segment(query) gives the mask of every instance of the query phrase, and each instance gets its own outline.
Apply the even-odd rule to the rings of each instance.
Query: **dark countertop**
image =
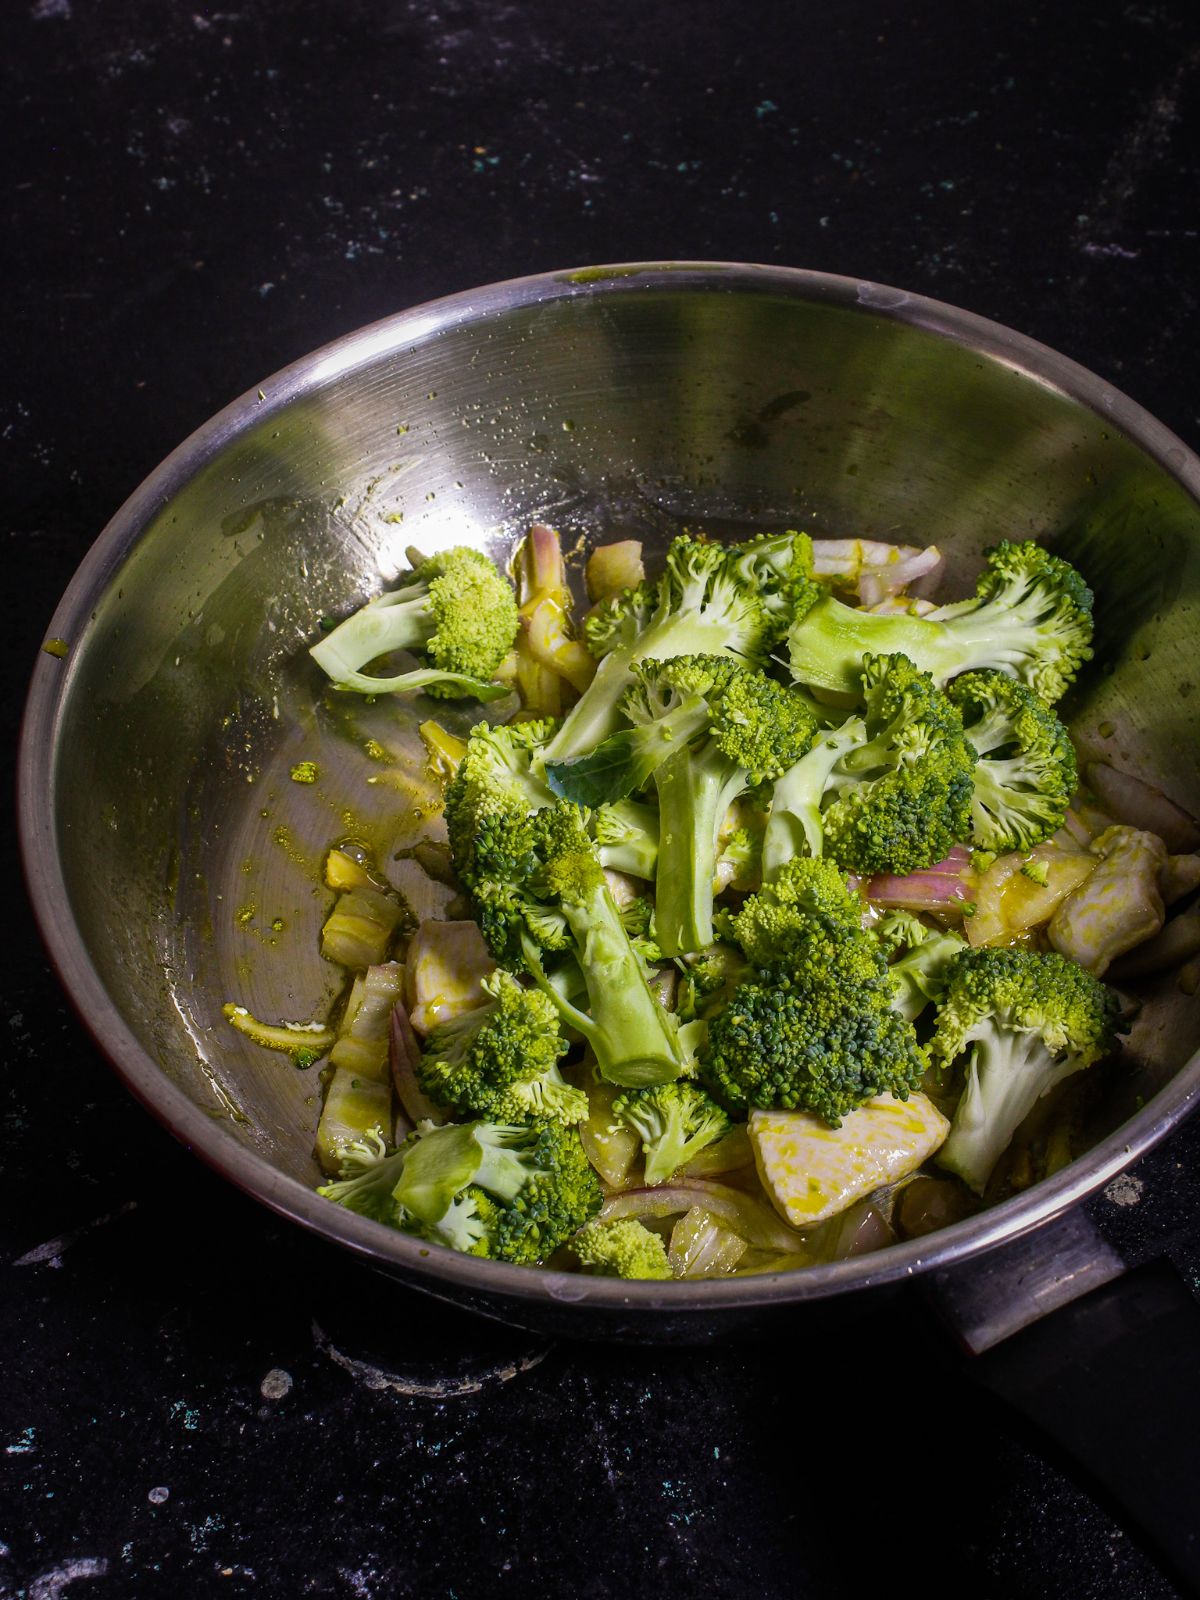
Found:
[[[424,298],[508,276],[592,262],[670,257],[784,262],[897,283],[1011,324],[1080,360],[1140,401],[1194,447],[1200,439],[1195,370],[1200,247],[1200,17],[1184,3],[1063,4],[1043,9],[865,0],[822,11],[755,0],[666,8],[400,0],[232,0],[228,10],[150,0],[13,0],[2,10],[5,347],[0,421],[9,737],[32,660],[60,590],[108,516],[169,449],[229,399],[334,336]],[[473,1320],[387,1286],[230,1192],[160,1131],[120,1088],[70,1012],[35,940],[9,843],[0,1120],[6,1200],[0,1225],[0,1598],[220,1595],[417,1596],[680,1594],[839,1597],[893,1588],[899,1575],[978,1596],[1164,1600],[1177,1592],[1091,1498],[972,1392],[915,1293],[840,1334],[690,1353],[571,1347]],[[1134,1260],[1167,1252],[1194,1286],[1200,1281],[1200,1124],[1193,1120],[1090,1206],[1096,1222]]]

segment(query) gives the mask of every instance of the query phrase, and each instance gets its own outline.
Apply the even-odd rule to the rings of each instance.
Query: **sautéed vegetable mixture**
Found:
[[[1200,916],[1167,910],[1200,886],[1196,825],[1155,789],[1103,765],[1079,775],[1074,745],[1055,708],[1090,656],[1092,593],[1071,565],[1032,542],[995,545],[971,595],[937,598],[939,550],[771,533],[733,545],[685,531],[650,577],[634,540],[594,548],[585,569],[592,609],[576,617],[558,534],[534,525],[505,573],[473,548],[410,556],[412,571],[311,646],[329,693],[478,701],[480,717],[465,742],[428,717],[419,728],[444,800],[437,841],[466,916],[405,928],[402,898],[363,850],[331,848],[324,875],[336,898],[322,934],[322,955],[346,969],[349,993],[331,1024],[266,1024],[230,1003],[228,1021],[262,1045],[327,1065],[316,1147],[327,1199],[434,1244],[492,1259],[643,1280],[790,1270],[944,1227],[1056,1170],[1076,1154],[1095,1064],[1114,1053],[1134,1007],[1111,983],[1181,964],[1180,984],[1197,986]]]

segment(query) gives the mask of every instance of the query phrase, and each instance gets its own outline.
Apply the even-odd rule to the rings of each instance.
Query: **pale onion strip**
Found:
[[[441,1123],[447,1120],[448,1113],[427,1097],[420,1088],[416,1076],[416,1067],[421,1051],[404,1003],[398,1000],[391,1012],[389,1040],[389,1057],[393,1081],[397,1097],[410,1126],[425,1120]]]
[[[724,1185],[697,1181],[627,1191],[608,1197],[598,1217],[601,1222],[646,1216],[662,1218],[686,1212],[698,1204],[754,1247],[799,1255],[808,1251],[804,1236],[783,1224],[766,1206],[745,1193]]]

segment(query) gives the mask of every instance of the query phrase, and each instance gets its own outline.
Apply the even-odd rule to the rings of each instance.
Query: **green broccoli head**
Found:
[[[445,795],[445,816],[455,872],[471,897],[486,942],[496,959],[516,970],[523,970],[523,939],[530,936],[541,949],[566,949],[571,941],[558,910],[539,901],[529,886],[539,863],[540,811],[554,804],[554,797],[534,772],[533,761],[554,724],[532,721],[494,728],[482,723],[472,730],[465,753]]]
[[[665,569],[656,584],[644,584],[601,605],[585,630],[590,650],[600,656],[600,666],[592,682],[565,719],[547,751],[547,760],[562,763],[589,753],[621,726],[620,698],[631,683],[634,663],[697,654],[724,655],[756,665],[764,662],[776,639],[773,624],[761,594],[737,574],[726,547],[684,534],[675,539],[667,553]]]
[[[731,571],[746,589],[758,595],[769,620],[773,644],[784,638],[798,607],[806,608],[820,590],[813,577],[814,567],[812,540],[807,534],[790,530],[780,534],[762,534],[729,548],[728,559]]]
[[[979,757],[973,776],[972,840],[979,848],[996,852],[1027,851],[1052,836],[1062,825],[1077,783],[1076,754],[1066,729],[1050,707],[1034,691],[1001,672],[990,670],[967,673],[951,682],[946,693],[962,713],[965,735]]]
[[[393,1226],[400,1226],[402,1220],[393,1193],[403,1167],[404,1151],[389,1152],[382,1130],[378,1127],[369,1131],[363,1139],[350,1142],[340,1149],[340,1175],[337,1181],[318,1187],[318,1193],[356,1213]]]
[[[763,967],[793,957],[815,933],[855,933],[861,930],[865,906],[862,897],[833,862],[818,858],[796,858],[787,862],[775,877],[756,894],[748,897],[732,920],[732,932],[752,965]]]
[[[590,652],[598,661],[614,650],[631,648],[640,634],[649,626],[659,604],[659,587],[657,583],[644,581],[610,596],[596,605],[584,621],[584,638]]]
[[[875,1094],[890,1092],[902,1098],[919,1085],[927,1064],[910,1023],[892,1008],[886,963],[878,945],[868,933],[817,927],[791,950],[788,960],[759,969],[736,989],[726,1009],[711,1019],[701,1057],[701,1073],[732,1108],[804,1108],[837,1127],[841,1117]]]
[[[943,1068],[961,1067],[964,1086],[949,1135],[936,1159],[981,1194],[1002,1153],[1037,1100],[1063,1079],[1093,1064],[1113,1049],[1121,1023],[1117,994],[1076,963],[1054,952],[982,948],[963,952],[951,963],[929,1050],[932,1061]]]
[[[513,971],[529,971],[567,1025],[580,1032],[592,1047],[602,1074],[614,1082],[633,1085],[667,1081],[682,1072],[685,1060],[674,1019],[659,1006],[648,986],[644,963],[631,943],[607,882],[595,842],[589,835],[586,814],[570,802],[554,801],[533,811],[520,783],[513,786],[506,771],[494,780],[490,763],[479,777],[472,756],[475,735],[446,800],[447,818],[456,869],[469,893],[484,940],[496,960]],[[587,991],[587,1010],[580,1010],[549,980],[543,967],[543,954],[565,950],[574,953]]]
[[[513,645],[519,626],[516,600],[511,587],[485,555],[468,547],[454,547],[422,561],[398,588],[372,600],[312,647],[310,654],[339,688],[369,693],[422,691],[448,698],[492,698],[508,690],[490,682]],[[429,667],[392,677],[366,674],[361,669],[372,660],[403,648],[425,655]]]
[[[643,1143],[646,1184],[655,1185],[665,1182],[681,1167],[729,1131],[731,1124],[728,1114],[700,1086],[688,1081],[679,1081],[621,1094],[612,1104],[612,1114],[616,1122],[635,1131]]]
[[[689,955],[680,962],[680,988],[677,1013],[684,1022],[707,1017],[726,1003],[736,987],[747,975],[747,963],[738,948],[729,943],[715,943],[702,950]]]
[[[529,1178],[490,1223],[487,1234],[489,1253],[505,1261],[534,1265],[544,1260],[599,1212],[603,1197],[598,1177],[588,1161],[577,1131],[554,1122],[539,1121],[530,1124],[532,1137],[524,1149]]]
[[[952,963],[967,947],[966,942],[959,934],[946,929],[926,927],[914,918],[922,933],[889,967],[888,974],[893,990],[893,1006],[910,1021],[914,1021],[932,1003],[940,1003],[944,996]]]
[[[482,985],[492,998],[489,1003],[439,1024],[430,1034],[417,1066],[418,1083],[431,1100],[455,1110],[507,1124],[531,1116],[572,1124],[582,1122],[588,1114],[587,1094],[563,1081],[557,1063],[568,1047],[560,1035],[558,1010],[543,992],[525,988],[502,968]]]
[[[393,1191],[399,1226],[454,1249],[508,1261],[534,1265],[550,1254],[600,1209],[602,1197],[598,1179],[588,1163],[577,1132],[559,1123],[533,1118],[521,1123],[502,1125],[484,1121],[435,1127],[424,1125],[401,1146],[402,1166]]]
[[[879,614],[855,610],[824,594],[805,609],[799,605],[788,639],[792,672],[798,681],[828,690],[853,692],[864,654],[903,653],[940,685],[965,672],[993,668],[1019,680],[1050,704],[1057,702],[1092,653],[1092,593],[1071,565],[1031,541],[1019,543],[1002,542],[990,551],[974,597],[934,609],[924,616]]]
[[[586,1271],[597,1275],[618,1277],[626,1279],[665,1280],[673,1276],[663,1239],[633,1217],[610,1222],[590,1222],[571,1239],[571,1247]]]
[[[955,844],[968,837],[975,753],[965,736],[958,708],[906,656],[896,655],[864,657],[858,679],[864,709],[815,741],[811,749],[776,782],[764,844],[764,875],[771,880],[785,862],[803,850],[827,856],[847,871],[863,874],[914,872],[943,859]]]

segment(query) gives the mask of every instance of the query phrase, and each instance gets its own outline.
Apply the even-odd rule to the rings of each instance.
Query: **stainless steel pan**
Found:
[[[434,1250],[326,1203],[312,1192],[316,1082],[231,1034],[219,1013],[230,997],[271,1018],[316,1016],[335,989],[314,939],[325,906],[314,876],[323,849],[341,833],[363,834],[390,858],[412,817],[361,747],[376,736],[403,762],[418,757],[402,706],[378,705],[338,728],[313,712],[317,679],[303,651],[322,613],[341,613],[397,573],[404,548],[472,541],[501,555],[535,518],[557,524],[567,541],[634,534],[655,550],[687,521],[732,531],[787,525],[945,546],[952,584],[998,536],[1042,538],[1080,566],[1097,592],[1097,658],[1069,710],[1083,741],[1187,801],[1198,789],[1196,606],[1200,591],[1200,462],[1150,416],[1088,371],[1005,328],[899,290],[806,272],[738,265],[653,264],[544,275],[463,294],[392,317],[298,362],[233,404],[179,448],[113,518],[76,575],[50,627],[70,647],[64,659],[43,654],[34,673],[20,755],[20,821],[26,870],[40,926],[69,993],[130,1089],[185,1143],[249,1194],[408,1283],[495,1317],[579,1334],[683,1341],[713,1337],[772,1316],[958,1269],[957,1318],[984,1344],[1015,1320],[1001,1291],[983,1317],[966,1306],[971,1263],[1062,1216],[1162,1137],[1190,1108],[1200,1083],[1198,1004],[1164,981],[1142,1011],[1087,1156],[1034,1190],[941,1233],[876,1254],[778,1276],[660,1286],[530,1271]],[[1036,1308],[1068,1296],[1050,1235],[1038,1234]],[[1075,1236],[1068,1288],[1111,1277],[1118,1267]],[[297,758],[316,759],[323,781],[303,788],[287,775]]]

